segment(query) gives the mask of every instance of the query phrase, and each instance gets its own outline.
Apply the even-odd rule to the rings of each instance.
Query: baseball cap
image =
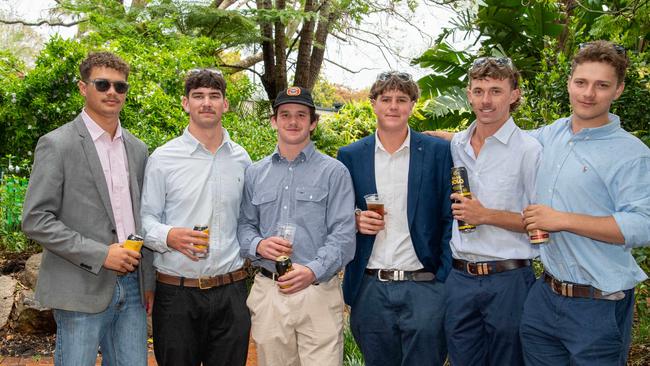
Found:
[[[280,92],[277,96],[274,102],[273,107],[275,110],[278,106],[289,103],[301,104],[307,106],[311,108],[315,108],[315,106],[311,95],[311,91],[307,89],[295,86],[292,86]]]

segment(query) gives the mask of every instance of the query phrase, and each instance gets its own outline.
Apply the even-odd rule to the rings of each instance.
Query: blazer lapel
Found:
[[[140,168],[134,158],[136,153],[133,138],[124,128],[122,133],[123,141],[126,152],[129,176],[129,185],[136,231],[140,231],[141,226],[140,219],[140,187],[138,183],[138,172]]]
[[[365,208],[365,200],[362,198],[367,194],[377,193],[375,171],[375,135],[373,134],[370,138],[365,141],[361,158],[362,166],[361,172],[364,184],[362,194],[360,196]]]
[[[410,156],[409,166],[408,187],[407,210],[407,215],[409,227],[412,227],[420,189],[423,165],[424,153],[421,143],[421,137],[412,131],[411,131]]]
[[[101,162],[99,159],[96,148],[88,130],[85,125],[80,115],[75,120],[75,124],[81,138],[81,144],[90,168],[91,173],[93,177],[102,202],[114,227],[116,226],[107,185]]]

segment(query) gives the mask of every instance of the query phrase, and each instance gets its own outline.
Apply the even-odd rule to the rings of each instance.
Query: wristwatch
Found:
[[[355,208],[354,212],[356,216],[360,216],[360,215],[362,211],[361,209],[357,208]]]

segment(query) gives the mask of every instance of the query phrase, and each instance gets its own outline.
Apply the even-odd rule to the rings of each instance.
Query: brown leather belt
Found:
[[[511,259],[498,261],[476,262],[471,262],[459,259],[452,259],[453,268],[475,276],[483,276],[531,266],[531,260],[527,259]]]
[[[619,300],[625,297],[625,292],[620,291],[606,295],[604,295],[602,291],[590,285],[584,285],[561,281],[555,278],[545,271],[542,275],[544,280],[550,287],[553,292],[561,296],[572,297],[611,300]]]
[[[435,278],[435,274],[431,272],[427,272],[422,270],[414,271],[391,270],[381,269],[365,269],[365,273],[377,277],[379,281],[385,282],[390,281],[433,281]]]
[[[158,272],[156,274],[158,282],[165,284],[184,287],[188,287],[204,289],[208,289],[227,285],[245,279],[247,276],[247,272],[243,268],[232,272],[212,277],[202,277],[197,279],[180,277],[170,275]]]

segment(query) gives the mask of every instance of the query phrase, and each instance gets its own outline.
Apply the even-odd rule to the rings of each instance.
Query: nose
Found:
[[[491,104],[492,96],[491,97],[490,93],[484,93],[481,100],[482,104],[486,105],[490,105]]]
[[[593,98],[595,95],[595,87],[597,87],[593,84],[589,85],[584,89],[584,96],[588,98]]]

